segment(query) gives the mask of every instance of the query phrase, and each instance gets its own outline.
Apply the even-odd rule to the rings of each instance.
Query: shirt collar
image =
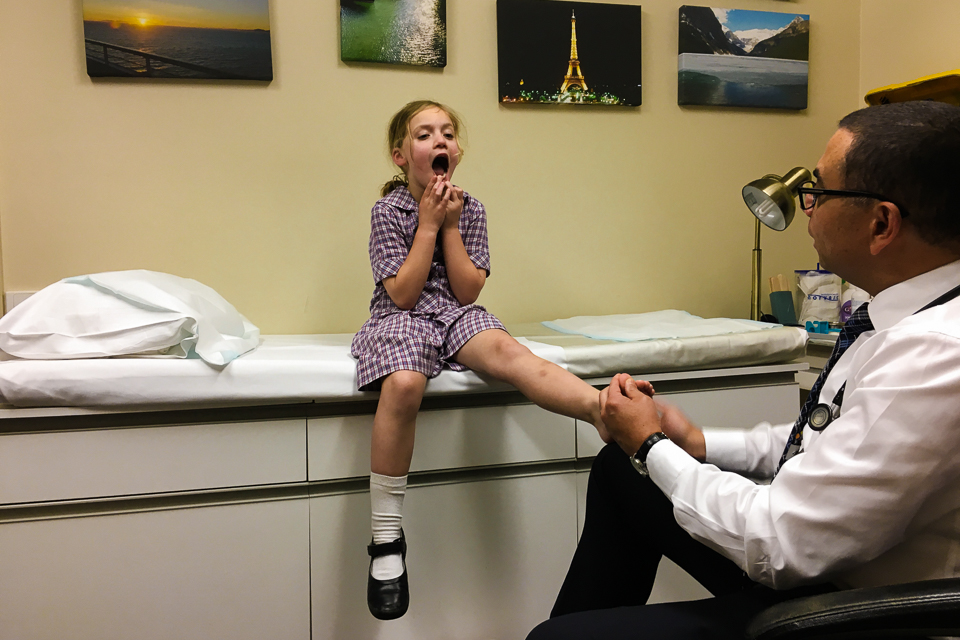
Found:
[[[882,291],[870,302],[869,313],[872,322],[877,330],[888,329],[919,310],[960,283],[960,260],[919,275],[892,286]]]
[[[406,211],[418,211],[418,204],[405,185],[395,189],[382,199],[386,202],[385,203]]]

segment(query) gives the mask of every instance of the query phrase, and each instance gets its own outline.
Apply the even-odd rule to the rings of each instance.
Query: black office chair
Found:
[[[960,636],[960,577],[879,587],[855,589],[801,598],[775,605],[758,614],[749,624],[746,636],[749,640],[776,640],[874,638],[927,638],[933,636]]]

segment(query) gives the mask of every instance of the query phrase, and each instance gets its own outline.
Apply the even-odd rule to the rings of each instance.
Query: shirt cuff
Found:
[[[646,464],[651,478],[658,487],[669,497],[673,495],[679,476],[687,469],[701,465],[698,461],[673,442],[668,440],[660,440],[649,450],[646,460]]]
[[[738,430],[722,429],[705,429],[703,432],[705,441],[706,455],[706,462],[726,470],[738,470],[745,469],[747,464],[746,432]]]

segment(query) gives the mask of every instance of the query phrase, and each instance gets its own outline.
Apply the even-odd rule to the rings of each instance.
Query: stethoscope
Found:
[[[813,408],[808,418],[808,427],[817,432],[821,432],[835,420],[840,414],[846,383],[845,381],[829,404],[819,403]],[[913,315],[945,303],[960,296],[960,284],[912,314]]]

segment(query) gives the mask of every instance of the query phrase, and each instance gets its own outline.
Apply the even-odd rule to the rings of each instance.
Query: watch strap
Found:
[[[645,464],[647,456],[653,445],[662,440],[669,439],[663,432],[656,432],[647,438],[634,456],[638,462]]]

